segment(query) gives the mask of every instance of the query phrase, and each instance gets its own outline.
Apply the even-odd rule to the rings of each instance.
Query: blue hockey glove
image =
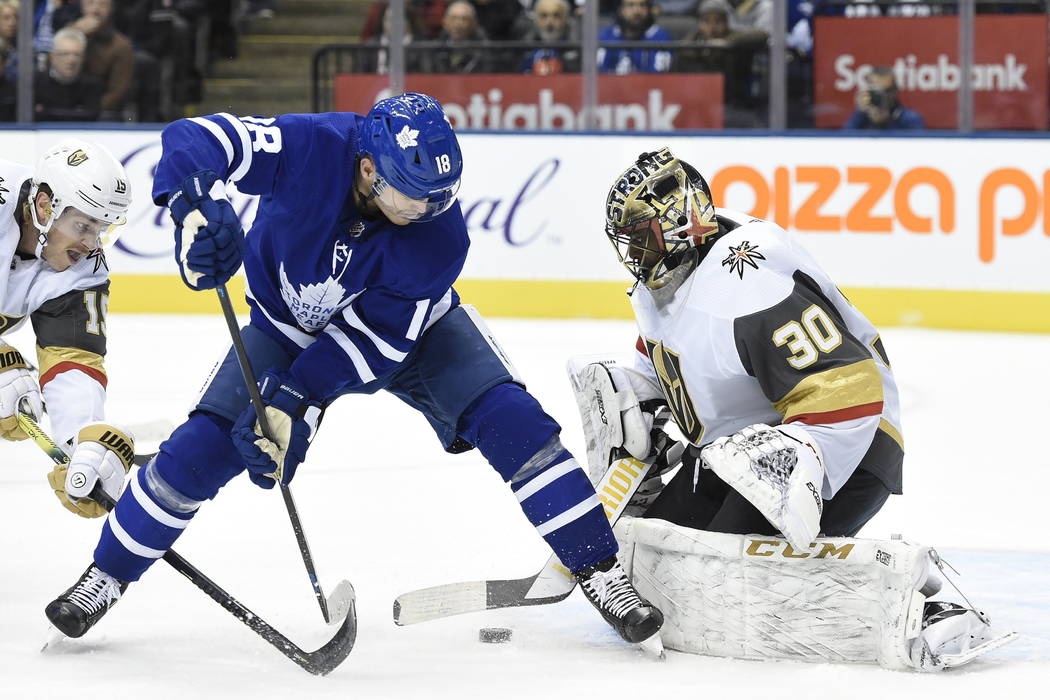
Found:
[[[244,410],[231,431],[231,437],[249,470],[249,478],[258,486],[269,489],[276,483],[287,486],[294,476],[297,467],[303,461],[320,412],[319,403],[308,398],[305,391],[285,371],[269,370],[260,378],[260,392],[274,441],[266,439],[256,417],[254,407],[250,405]]]
[[[243,257],[244,231],[234,209],[221,191],[212,196],[211,191],[219,177],[212,171],[204,170],[189,176],[169,195],[168,207],[175,224],[175,253],[181,276],[185,284],[195,290],[211,289],[226,283],[240,267]]]

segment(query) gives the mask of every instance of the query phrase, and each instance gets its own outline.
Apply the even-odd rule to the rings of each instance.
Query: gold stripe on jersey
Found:
[[[880,419],[879,428],[894,440],[903,451],[904,445],[903,438],[899,430],[884,418]]]
[[[835,367],[806,377],[774,404],[774,408],[784,416],[783,422],[800,421],[812,423],[823,422],[836,422],[871,415],[877,415],[882,412],[883,388],[881,375],[873,358],[846,365]]]
[[[98,381],[104,387],[108,384],[102,355],[78,348],[53,346],[43,347],[37,346],[37,353],[39,368],[40,385],[43,386],[61,372],[72,369],[77,369],[82,371]]]

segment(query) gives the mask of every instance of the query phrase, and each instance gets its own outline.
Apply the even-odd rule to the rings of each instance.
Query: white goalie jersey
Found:
[[[44,400],[48,407],[53,433],[60,442],[70,439],[83,424],[103,419],[106,379],[103,362],[106,349],[105,316],[109,291],[109,271],[101,249],[84,257],[65,271],[56,272],[41,259],[18,253],[23,213],[19,211],[19,203],[32,175],[32,169],[22,165],[0,160],[0,345],[6,344],[3,337],[29,320],[34,328],[40,383]]]
[[[776,424],[798,422],[818,441],[828,470],[821,496],[830,500],[859,465],[876,475],[893,493],[900,493],[903,453],[897,389],[884,349],[874,326],[845,298],[811,256],[777,224],[719,208],[718,221],[726,233],[716,242],[694,270],[659,289],[637,285],[630,296],[640,332],[636,368],[651,382],[653,396],[663,394],[683,435],[698,447],[755,423]]]

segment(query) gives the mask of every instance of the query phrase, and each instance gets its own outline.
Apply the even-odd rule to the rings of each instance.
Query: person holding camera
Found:
[[[876,66],[864,78],[864,86],[857,92],[856,102],[857,108],[844,125],[845,129],[916,130],[925,128],[924,120],[919,113],[900,104],[895,76],[889,67]]]

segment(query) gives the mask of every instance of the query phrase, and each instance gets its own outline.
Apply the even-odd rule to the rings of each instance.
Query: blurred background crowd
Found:
[[[0,0],[0,121],[16,121],[19,66],[19,17],[24,8],[32,7],[33,117],[35,121],[165,122],[183,116],[223,111],[254,115],[337,107],[329,96],[334,74],[385,76],[392,72],[391,9],[387,0]],[[958,2],[850,0],[588,0],[598,4],[596,71],[601,75],[678,74],[686,81],[698,74],[721,75],[721,109],[720,127],[766,128],[775,11],[786,13],[781,46],[786,60],[787,126],[794,128],[820,127],[820,106],[815,94],[814,57],[822,50],[813,28],[817,18],[926,18],[955,15]],[[411,75],[494,74],[546,77],[579,74],[583,69],[583,0],[404,0],[402,72]],[[908,107],[897,91],[901,68],[875,64],[857,80],[851,114],[841,116],[839,127],[877,129],[915,129],[927,127],[921,111]],[[977,2],[977,15],[1018,15],[1046,25],[1047,1]],[[338,58],[332,67],[318,71],[321,56]]]

